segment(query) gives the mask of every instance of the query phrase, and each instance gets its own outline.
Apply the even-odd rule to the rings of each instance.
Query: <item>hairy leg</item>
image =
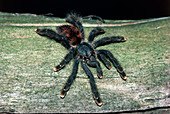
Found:
[[[54,31],[50,29],[35,29],[35,32],[41,36],[45,36],[52,40],[59,41],[63,40],[62,39],[62,36],[58,34]]]
[[[95,18],[103,23],[105,23],[105,22],[101,17],[94,15],[89,15],[82,18],[85,19],[90,19]]]
[[[97,56],[99,60],[103,63],[108,70],[112,69],[111,68],[111,65],[109,61],[108,62],[105,55],[101,53],[97,53]]]
[[[86,61],[81,61],[82,67],[84,70],[89,79],[91,87],[92,93],[93,93],[93,97],[97,105],[100,106],[102,105],[102,102],[99,95],[97,87],[95,83],[94,77],[92,73],[87,66],[85,62]]]
[[[116,69],[118,73],[119,73],[122,79],[125,80],[127,79],[125,72],[124,73],[123,69],[120,64],[110,51],[104,50],[98,50],[98,52],[106,55],[107,57],[111,62]]]
[[[113,36],[111,37],[105,37],[93,43],[94,48],[98,48],[97,47],[105,45],[111,43],[116,43],[125,42],[127,39],[125,37],[119,36]]]
[[[71,47],[67,39],[63,37],[63,36],[58,34],[54,31],[50,29],[35,29],[35,32],[41,36],[44,36],[51,40],[53,40],[57,42],[62,44],[65,48],[69,49]]]
[[[73,47],[68,54],[64,57],[64,61],[63,59],[60,64],[54,68],[55,73],[56,72],[64,68],[66,64],[68,64],[71,60],[72,59],[73,59],[75,53],[75,49]]]
[[[88,66],[93,67],[97,68],[96,69],[98,78],[101,79],[103,78],[103,74],[100,64],[95,58],[96,57],[92,56],[91,55],[90,60],[87,61]]]
[[[67,92],[70,88],[70,87],[74,81],[76,77],[78,69],[79,59],[80,58],[76,58],[76,59],[73,66],[72,73],[69,77],[67,81],[62,89],[60,96],[62,98],[64,98],[65,97]]]
[[[90,34],[88,38],[88,42],[90,42],[91,43],[94,39],[96,37],[99,35],[106,33],[105,32],[101,27],[97,27],[93,29],[90,33]]]

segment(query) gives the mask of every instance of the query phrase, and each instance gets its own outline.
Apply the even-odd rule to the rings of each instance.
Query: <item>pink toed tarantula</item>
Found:
[[[36,33],[40,35],[41,36],[46,36],[47,38],[55,41],[62,44],[69,52],[64,58],[59,65],[54,68],[56,72],[62,69],[73,59],[74,59],[74,63],[73,67],[72,72],[67,81],[62,89],[60,96],[63,99],[70,88],[70,87],[74,81],[77,75],[79,62],[80,62],[82,67],[89,79],[89,80],[91,87],[93,97],[95,101],[98,106],[102,106],[102,101],[98,92],[97,86],[96,86],[93,74],[87,66],[96,68],[97,75],[99,79],[103,79],[103,73],[100,64],[97,60],[98,59],[104,64],[106,68],[110,70],[111,68],[111,62],[120,75],[120,77],[124,80],[126,80],[126,75],[121,66],[117,60],[110,51],[102,49],[103,50],[98,50],[95,48],[111,43],[116,43],[125,42],[126,38],[121,36],[117,36],[105,37],[97,41],[93,42],[94,38],[99,35],[104,34],[105,32],[102,28],[98,27],[93,29],[90,33],[89,37],[88,38],[88,42],[84,42],[84,30],[81,21],[82,18],[80,17],[76,14],[68,14],[65,21],[71,24],[72,25],[64,25],[57,27],[57,32],[54,31],[50,29],[35,29]],[[104,22],[100,17],[94,16],[96,18]],[[93,17],[93,15],[90,16]]]

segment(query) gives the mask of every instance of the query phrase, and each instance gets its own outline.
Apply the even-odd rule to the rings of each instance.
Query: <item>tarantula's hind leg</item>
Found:
[[[96,48],[100,46],[101,46],[112,43],[116,43],[125,42],[127,39],[125,37],[121,36],[113,36],[111,37],[105,37],[93,43],[93,47]]]
[[[67,92],[74,81],[76,77],[78,69],[79,59],[80,58],[77,58],[74,63],[72,71],[72,73],[69,77],[61,92],[60,97],[63,98],[65,97]]]
[[[35,31],[35,32],[41,36],[45,36],[52,40],[59,41],[63,40],[62,39],[62,36],[58,34],[54,31],[50,29],[40,29],[36,28]]]
[[[64,57],[64,61],[63,59],[60,64],[54,68],[55,73],[56,72],[64,68],[66,64],[68,64],[73,58],[75,53],[75,49],[73,47],[68,54]]]
[[[92,73],[87,66],[85,62],[86,61],[81,60],[83,61],[81,61],[82,67],[84,70],[86,74],[90,80],[89,79],[91,87],[91,88],[93,95],[93,97],[95,101],[98,106],[102,106],[102,100],[100,98],[97,87],[95,83],[94,77]]]
[[[106,22],[100,17],[95,15],[89,15],[82,18],[85,19],[90,19],[95,18],[101,22],[104,23]]]
[[[126,81],[127,78],[125,72],[124,73],[123,69],[120,64],[110,51],[104,50],[98,50],[99,53],[102,53],[107,56],[107,57],[111,62],[116,69],[118,73],[119,73],[121,78]]]
[[[57,42],[62,44],[66,49],[69,49],[71,47],[67,39],[62,36],[58,34],[54,31],[50,29],[40,29],[36,28],[35,31],[38,35],[47,37],[48,39],[53,40]]]
[[[88,66],[93,67],[97,68],[96,69],[98,78],[101,79],[103,78],[103,74],[100,64],[95,58],[96,57],[92,56],[91,55],[90,60],[87,61]]]
[[[88,42],[91,43],[94,39],[96,37],[99,35],[106,33],[105,32],[105,30],[100,27],[97,27],[93,29],[90,33],[90,34],[88,38]]]

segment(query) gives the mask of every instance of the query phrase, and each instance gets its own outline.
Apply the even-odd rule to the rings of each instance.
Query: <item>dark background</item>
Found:
[[[55,1],[47,0],[19,0],[0,0],[0,11],[4,12],[21,13],[26,13],[41,14],[45,15],[50,13],[54,14],[50,16],[54,16],[64,18],[68,12],[69,13],[71,11],[76,12],[83,16],[91,15],[91,14],[100,16],[105,19],[141,19],[152,18],[170,16],[170,0],[119,0],[100,0],[96,1],[92,0],[68,0],[70,1],[64,0],[53,0]]]

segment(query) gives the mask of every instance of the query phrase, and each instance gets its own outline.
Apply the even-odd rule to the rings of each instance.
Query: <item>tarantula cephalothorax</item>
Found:
[[[45,36],[50,39],[62,44],[65,48],[69,50],[69,52],[64,58],[59,65],[54,68],[55,71],[58,71],[62,69],[73,59],[75,59],[75,61],[73,67],[72,72],[67,81],[62,89],[60,96],[61,98],[65,97],[67,92],[75,79],[78,69],[78,65],[80,61],[82,67],[89,79],[90,84],[93,95],[93,97],[97,105],[100,106],[102,105],[102,102],[98,92],[97,87],[95,83],[94,77],[92,73],[89,69],[88,66],[96,68],[98,78],[100,79],[103,78],[103,73],[100,64],[97,60],[98,59],[104,64],[106,68],[110,70],[111,66],[110,61],[116,69],[120,76],[123,80],[126,80],[126,75],[121,66],[117,60],[112,54],[110,51],[106,50],[97,50],[96,48],[110,43],[114,43],[125,42],[126,38],[121,36],[117,36],[105,37],[99,40],[92,43],[95,37],[99,35],[104,34],[105,32],[102,28],[98,27],[93,29],[90,33],[89,37],[88,38],[88,42],[84,42],[84,32],[82,24],[80,19],[82,18],[77,15],[78,14],[69,14],[66,18],[66,22],[70,23],[72,25],[64,25],[57,27],[57,32],[54,31],[50,29],[35,29],[36,33],[42,36]]]

